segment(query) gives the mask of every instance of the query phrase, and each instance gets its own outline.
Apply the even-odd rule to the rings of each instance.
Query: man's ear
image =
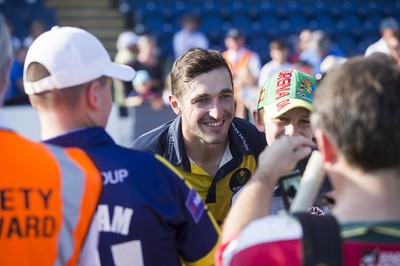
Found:
[[[265,127],[263,121],[261,116],[260,118],[260,112],[257,110],[253,110],[253,117],[255,125],[260,132],[265,132]]]
[[[5,93],[8,88],[9,83],[10,71],[12,62],[12,58],[8,58],[6,62],[4,67],[0,73],[0,107],[2,104],[3,98]]]
[[[315,132],[315,136],[317,143],[318,149],[322,155],[324,163],[333,164],[337,161],[337,149],[335,145],[331,139],[320,129],[316,129]]]
[[[88,106],[92,109],[97,110],[101,108],[101,99],[100,90],[102,89],[99,82],[96,80],[91,82],[90,82],[87,84],[85,89],[86,99]]]
[[[181,110],[180,108],[178,99],[173,95],[170,95],[169,98],[169,102],[171,107],[175,113],[176,115],[180,115],[181,114]]]

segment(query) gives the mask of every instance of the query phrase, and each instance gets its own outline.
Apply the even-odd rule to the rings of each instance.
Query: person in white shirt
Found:
[[[283,40],[279,39],[275,39],[270,43],[269,48],[270,52],[271,60],[262,67],[258,81],[258,86],[261,88],[268,79],[274,74],[284,70],[292,68],[292,65],[288,62],[289,48],[287,44]]]
[[[204,49],[209,48],[209,42],[207,36],[202,32],[198,30],[200,24],[200,20],[196,15],[192,14],[187,14],[183,16],[181,23],[182,29],[174,34],[173,39],[173,47],[175,59],[182,55],[191,48],[202,48]]]
[[[381,38],[376,42],[372,44],[366,49],[365,56],[369,56],[374,53],[379,52],[384,53],[390,55],[391,51],[389,45],[389,41],[393,36],[394,32],[400,28],[396,19],[392,17],[388,17],[384,19],[383,19],[380,24],[380,30]]]

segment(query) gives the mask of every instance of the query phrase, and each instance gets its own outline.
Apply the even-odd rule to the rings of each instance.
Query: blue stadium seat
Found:
[[[398,0],[394,1],[386,1],[386,2],[383,6],[383,15],[386,17],[391,16],[396,17],[400,19],[399,17],[400,11],[400,1]]]
[[[221,45],[221,41],[223,40],[225,34],[225,30],[223,28],[223,24],[224,22],[220,16],[216,15],[212,15],[210,16],[206,16],[202,17],[202,21],[201,23],[200,30],[205,33],[208,37],[211,46],[212,45]]]
[[[340,9],[339,9],[341,17],[342,16],[353,15],[355,14],[357,10],[357,6],[362,3],[356,3],[355,1],[345,0],[344,0],[341,5]]]
[[[227,2],[221,4],[220,9],[221,9],[221,13],[220,13],[225,19],[229,19],[235,16],[239,15],[243,15],[247,14],[247,9],[248,11],[249,6],[245,1],[235,0],[231,1],[225,1]]]
[[[268,16],[277,16],[276,11],[277,5],[275,2],[267,1],[269,0],[264,0],[260,2],[258,6],[259,10],[259,19],[261,20],[263,17]]]
[[[331,9],[333,6],[331,1],[316,0],[314,4],[313,11],[315,16],[328,16],[330,13]]]
[[[299,34],[303,29],[308,28],[308,21],[303,15],[299,14],[300,15],[293,15],[288,17],[287,20],[289,24],[289,26],[293,31],[294,33]]]
[[[292,16],[302,15],[302,7],[300,2],[296,0],[290,0],[286,2],[286,6],[284,8],[286,9],[285,13],[287,18],[288,18],[291,16]]]
[[[268,41],[278,37],[286,38],[291,35],[297,35],[301,30],[308,28],[312,30],[321,29],[334,39],[346,53],[357,54],[364,50],[373,40],[379,39],[379,24],[384,17],[390,15],[400,19],[400,0],[375,0],[361,1],[343,0],[339,1],[331,0],[290,0],[286,1],[274,0],[180,0],[176,1],[168,0],[163,1],[129,0],[120,0],[128,2],[135,2],[136,8],[140,7],[143,16],[143,22],[165,40],[166,36],[178,29],[181,16],[188,11],[197,13],[202,18],[201,30],[206,33],[209,38],[211,47],[216,47],[224,49],[224,37],[227,30],[231,27],[243,28],[248,34],[248,42],[254,50],[260,53],[263,60],[269,60],[269,53],[267,47]],[[168,50],[166,43],[163,50]]]
[[[282,22],[275,16],[262,16],[260,19],[261,27],[262,31],[264,31],[270,39],[274,37],[279,33],[280,26],[280,22]]]
[[[155,17],[162,19],[162,11],[164,7],[162,4],[157,4],[153,1],[150,1],[145,4],[140,6],[135,9],[135,13],[136,19],[138,23],[146,24],[147,21]]]
[[[29,9],[22,8],[15,6],[10,5],[10,6],[5,9],[3,14],[6,19],[13,25],[14,31],[14,35],[21,39],[24,39],[29,33],[29,28],[31,21],[30,13]]]
[[[173,36],[173,32],[169,32],[161,35],[158,35],[157,40],[157,45],[159,48],[160,49],[160,53],[164,56],[173,58],[173,46],[172,42]]]
[[[365,28],[364,23],[358,16],[354,15],[347,15],[343,17],[338,21],[337,25],[339,30],[345,32],[345,33],[349,33],[356,37],[360,37],[361,36],[366,32]]]
[[[374,32],[375,34],[379,34],[379,26],[384,17],[382,14],[373,14],[369,16],[368,16],[364,23],[364,25],[365,29],[369,32]]]
[[[328,35],[330,35],[334,34],[335,29],[336,31],[337,25],[336,20],[329,16],[323,15],[322,16],[318,16],[315,18],[316,26],[317,24],[317,29],[321,29],[325,31]]]
[[[58,24],[58,21],[56,13],[54,9],[47,6],[35,5],[27,8],[31,9],[30,10],[30,19],[31,21],[36,20],[40,20],[44,22],[47,29],[48,31],[52,27]]]
[[[244,29],[249,30],[253,29],[252,28],[251,25],[252,21],[251,20],[247,15],[242,14],[240,15],[231,16],[230,20],[229,20],[231,24],[231,27]]]
[[[149,32],[154,35],[158,35],[163,34],[164,26],[166,22],[164,20],[161,16],[148,16],[143,20],[143,24],[145,28],[144,30],[145,32]]]
[[[355,40],[351,34],[343,34],[341,35],[337,35],[335,41],[338,46],[345,52],[348,57],[350,57],[358,54],[359,53],[358,48],[358,44]]]
[[[271,60],[269,53],[269,40],[266,36],[258,35],[256,36],[248,36],[248,40],[249,48],[258,53],[260,57],[263,64]]]

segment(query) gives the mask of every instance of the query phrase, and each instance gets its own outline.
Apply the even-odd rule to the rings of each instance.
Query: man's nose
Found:
[[[209,113],[210,116],[217,120],[221,118],[222,118],[223,114],[223,109],[222,104],[221,104],[217,101],[213,101],[210,106]]]
[[[298,127],[295,124],[291,123],[285,127],[285,134],[289,136],[295,136],[300,134],[299,131]]]

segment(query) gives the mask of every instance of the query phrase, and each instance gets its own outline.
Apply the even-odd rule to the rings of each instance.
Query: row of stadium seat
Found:
[[[236,0],[232,1],[224,0],[195,0],[179,1],[165,0],[161,2],[138,0],[121,0],[121,12],[133,12],[139,31],[147,31],[158,37],[162,52],[170,55],[172,51],[171,39],[173,34],[180,29],[180,19],[184,13],[195,13],[201,18],[202,22],[200,29],[208,35],[212,48],[224,50],[223,39],[226,31],[232,27],[241,28],[246,32],[249,46],[258,51],[264,61],[269,60],[268,47],[269,42],[276,38],[282,38],[288,41],[306,27],[312,30],[322,29],[330,36],[335,45],[344,50],[347,56],[351,56],[364,53],[367,46],[379,38],[379,23],[386,16],[400,17],[400,0],[362,1],[355,1],[319,0],[315,1],[303,0],[290,0],[286,2],[277,0],[264,0],[260,1],[252,0],[242,1]]]
[[[37,20],[41,20],[48,29],[57,24],[57,16],[54,10],[48,6],[41,0],[0,0],[0,11],[5,17],[13,26],[14,35],[23,40],[29,33],[29,29],[32,21]]]

